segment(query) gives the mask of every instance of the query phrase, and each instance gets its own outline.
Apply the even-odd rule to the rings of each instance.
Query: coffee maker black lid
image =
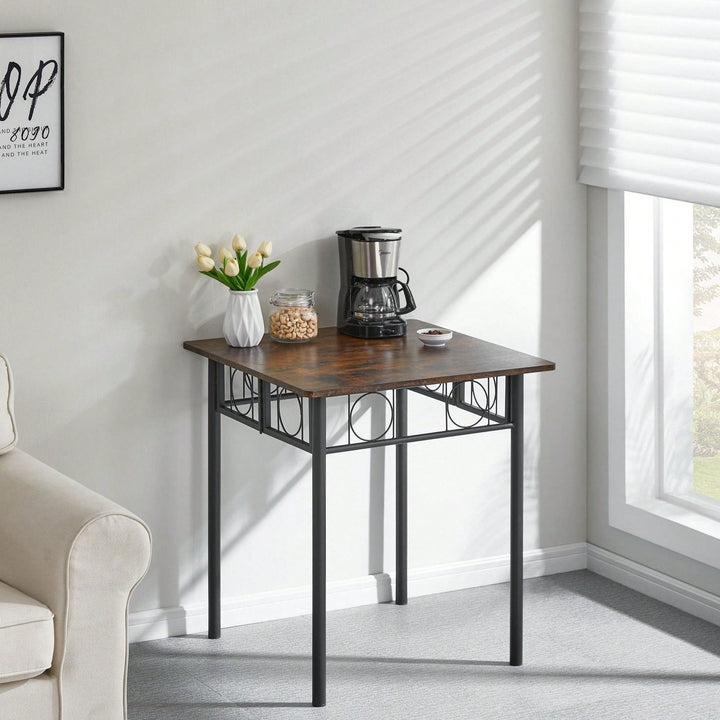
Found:
[[[359,240],[364,240],[368,241],[379,240],[389,240],[398,239],[402,232],[400,228],[388,228],[380,226],[362,226],[344,230],[340,230],[336,232],[337,236]]]

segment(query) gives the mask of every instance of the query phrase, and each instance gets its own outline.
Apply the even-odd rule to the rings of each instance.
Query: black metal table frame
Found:
[[[368,439],[362,438],[353,426],[353,412],[359,398],[372,394],[385,394],[375,390],[347,395],[348,414],[347,442],[328,446],[326,430],[326,397],[303,397],[255,376],[230,368],[230,398],[226,397],[225,364],[208,359],[208,557],[209,639],[221,636],[221,417],[225,416],[310,453],[312,459],[312,705],[318,707],[326,705],[326,460],[328,454],[392,445],[396,446],[396,605],[407,605],[407,445],[412,442],[509,429],[511,438],[510,500],[510,666],[522,665],[523,572],[523,373],[429,386],[391,389],[391,419],[382,435]],[[437,431],[408,435],[408,390],[439,400],[445,404],[445,427]],[[299,407],[298,429],[290,433],[282,416],[282,403],[294,399]],[[477,420],[469,424],[460,424],[450,415],[453,407],[477,416]],[[504,378],[504,403],[501,411],[498,380]],[[240,392],[236,387],[240,375]]]

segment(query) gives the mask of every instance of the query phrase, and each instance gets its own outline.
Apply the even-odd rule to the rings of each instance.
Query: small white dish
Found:
[[[454,337],[452,332],[442,328],[430,327],[418,329],[417,332],[417,337],[422,343],[429,347],[443,347]]]

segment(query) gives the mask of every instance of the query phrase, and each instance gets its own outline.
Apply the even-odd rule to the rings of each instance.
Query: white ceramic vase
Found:
[[[246,291],[234,291],[230,290],[223,325],[223,334],[229,346],[236,347],[251,347],[260,343],[264,333],[264,323],[257,289]]]

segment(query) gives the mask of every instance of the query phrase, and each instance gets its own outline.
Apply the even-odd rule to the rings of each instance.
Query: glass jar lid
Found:
[[[274,292],[271,298],[271,302],[276,305],[291,307],[311,307],[314,303],[314,290],[294,288],[284,288]]]

